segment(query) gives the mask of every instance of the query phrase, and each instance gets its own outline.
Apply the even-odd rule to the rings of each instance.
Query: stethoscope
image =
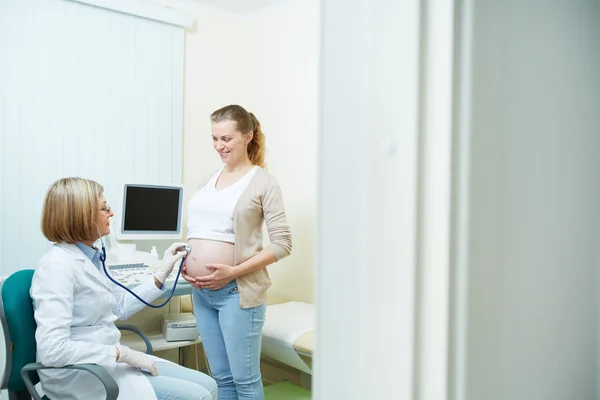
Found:
[[[135,293],[112,277],[107,270],[105,262],[106,260],[106,251],[104,243],[101,235],[98,228],[98,232],[100,236],[101,246],[102,253],[100,255],[100,259],[106,276],[114,283],[128,292],[141,302],[147,306],[153,308],[160,308],[166,305],[170,300],[174,294],[177,286],[177,282],[181,273],[181,270],[184,263],[186,257],[190,254],[191,250],[190,246],[186,245],[178,249],[178,250],[186,252],[186,256],[182,258],[171,292],[167,299],[162,303],[158,305],[154,305],[147,302]]]

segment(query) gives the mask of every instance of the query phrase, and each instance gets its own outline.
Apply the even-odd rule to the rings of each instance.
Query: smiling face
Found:
[[[95,223],[99,231],[101,236],[107,236],[110,232],[110,217],[114,216],[114,214],[108,205],[105,199],[104,195],[100,194],[99,201],[98,209],[96,215],[96,221]]]
[[[226,120],[224,121],[212,123],[212,134],[213,146],[221,158],[222,162],[230,166],[234,166],[244,162],[249,161],[247,150],[247,144],[252,138],[252,134],[251,132],[244,134],[237,130],[237,125],[235,121]]]

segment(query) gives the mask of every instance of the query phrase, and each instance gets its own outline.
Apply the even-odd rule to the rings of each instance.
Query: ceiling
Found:
[[[253,12],[268,5],[275,3],[281,0],[191,0],[191,1],[207,5],[240,14],[248,14]]]

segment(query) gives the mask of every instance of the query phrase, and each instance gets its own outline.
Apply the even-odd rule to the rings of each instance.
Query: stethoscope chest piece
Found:
[[[190,246],[187,244],[185,244],[185,245],[178,248],[177,251],[185,251],[186,253],[186,257],[190,254],[192,250]]]

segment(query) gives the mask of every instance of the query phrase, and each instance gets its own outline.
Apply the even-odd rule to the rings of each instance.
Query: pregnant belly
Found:
[[[233,265],[234,259],[234,245],[231,243],[211,240],[197,239],[190,239],[188,243],[192,250],[190,254],[186,257],[185,264],[188,275],[195,277],[209,275],[213,270],[206,269],[206,264],[218,264]]]

